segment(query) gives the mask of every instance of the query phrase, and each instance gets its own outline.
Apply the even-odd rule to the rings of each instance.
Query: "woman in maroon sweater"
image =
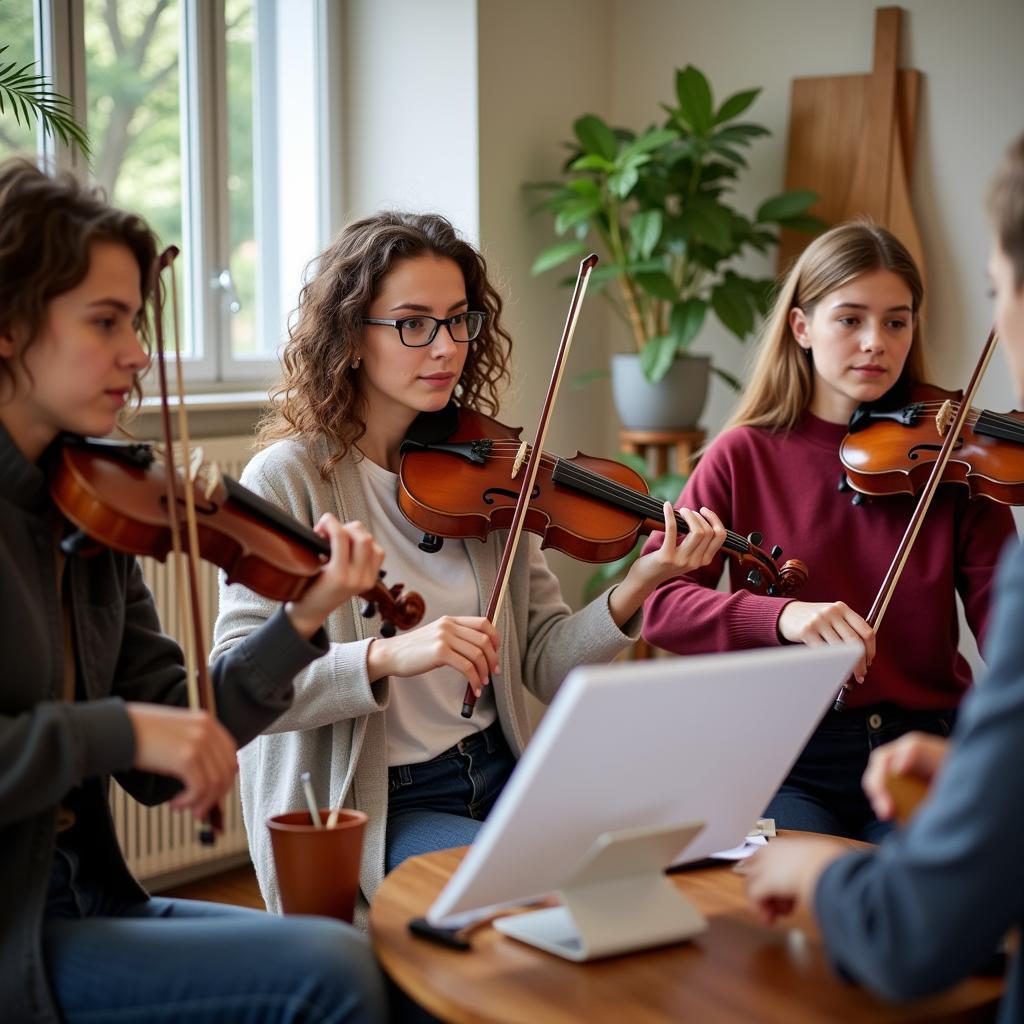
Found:
[[[916,499],[908,495],[863,499],[843,487],[838,450],[852,412],[862,403],[896,399],[911,382],[925,379],[918,313],[924,295],[920,275],[909,253],[893,235],[868,223],[851,223],[826,232],[806,249],[783,285],[765,331],[749,385],[730,422],[702,458],[678,501],[681,506],[715,508],[728,528],[756,526],[768,541],[807,563],[811,575],[798,600],[761,596],[746,590],[737,563],[731,563],[729,592],[715,590],[726,560],[720,555],[707,566],[661,585],[646,603],[644,637],[655,645],[678,654],[743,649],[787,643],[822,644],[861,639],[866,651],[844,711],[827,713],[766,811],[781,826],[877,841],[890,826],[876,819],[859,785],[871,749],[912,729],[948,735],[960,699],[971,682],[970,668],[958,651],[957,592],[977,642],[983,643],[995,566],[1002,546],[1015,532],[1010,510],[983,499],[969,499],[963,487],[940,487],[927,515],[877,637],[862,616],[869,609],[913,511]]]

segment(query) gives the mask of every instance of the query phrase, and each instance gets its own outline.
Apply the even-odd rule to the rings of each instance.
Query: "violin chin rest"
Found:
[[[62,552],[67,558],[91,557],[99,553],[102,549],[102,545],[87,534],[81,530],[76,530],[63,538],[59,545]]]

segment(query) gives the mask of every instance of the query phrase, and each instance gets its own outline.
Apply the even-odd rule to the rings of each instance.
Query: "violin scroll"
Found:
[[[745,581],[753,591],[774,597],[787,597],[795,595],[807,582],[809,571],[806,563],[798,559],[791,559],[778,566],[778,561],[783,551],[777,544],[767,553],[761,546],[763,538],[759,532],[751,532],[745,539],[729,530],[722,552],[732,556],[745,574]]]
[[[361,610],[362,617],[371,618],[379,614],[382,620],[380,632],[381,636],[387,638],[394,636],[397,629],[406,630],[414,627],[421,622],[425,611],[425,604],[421,595],[415,592],[403,593],[405,584],[399,583],[388,588],[384,584],[385,572],[381,569],[378,581],[371,590],[359,595],[365,602]]]

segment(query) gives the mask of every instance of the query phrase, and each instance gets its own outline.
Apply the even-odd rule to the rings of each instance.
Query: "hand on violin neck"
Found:
[[[813,602],[791,601],[782,609],[777,622],[777,632],[782,639],[794,643],[803,643],[810,646],[838,644],[857,640],[863,644],[865,652],[854,669],[854,676],[858,683],[863,683],[868,668],[875,657],[875,631],[865,619],[842,602]]]
[[[429,624],[389,638],[378,638],[367,648],[367,668],[370,681],[376,681],[387,676],[402,677],[416,676],[443,666],[452,667],[466,678],[478,697],[489,680],[489,675],[500,671],[498,652],[500,643],[497,631],[487,618],[476,616],[443,616]]]
[[[238,769],[234,739],[215,717],[207,712],[180,707],[131,702],[125,705],[135,736],[134,768],[175,778],[181,782],[183,790],[169,803],[174,809],[190,811],[196,819],[202,820],[231,787]]]
[[[316,525],[316,532],[331,542],[331,552],[319,575],[299,599],[286,604],[285,611],[297,633],[306,639],[311,638],[335,609],[353,597],[371,589],[376,582],[384,559],[384,553],[364,526],[358,521],[342,524],[334,515],[324,514]]]
[[[613,618],[618,626],[623,626],[662,582],[708,565],[718,553],[728,533],[717,514],[704,507],[699,513],[687,508],[680,508],[679,513],[689,530],[680,538],[674,511],[670,503],[665,502],[663,508],[665,531],[659,548],[644,555],[634,561],[621,584],[616,587],[609,598],[609,605]]]

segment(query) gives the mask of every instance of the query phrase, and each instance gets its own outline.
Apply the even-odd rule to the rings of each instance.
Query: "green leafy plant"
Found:
[[[612,127],[591,113],[573,123],[575,139],[561,179],[527,186],[547,194],[537,208],[553,215],[555,232],[564,239],[540,253],[532,267],[534,275],[553,270],[597,247],[604,261],[592,274],[591,286],[617,285],[603,291],[632,336],[647,379],[661,380],[677,355],[686,352],[701,329],[709,309],[742,342],[754,331],[757,316],[766,313],[774,281],[745,276],[735,269],[736,260],[750,250],[766,253],[777,244],[779,227],[816,232],[826,225],[806,214],[818,195],[804,191],[789,191],[764,200],[751,220],[728,204],[729,193],[746,163],[742,150],[770,132],[761,125],[737,120],[761,92],[757,87],[734,94],[716,108],[709,83],[701,71],[691,65],[675,72],[676,105],[661,104],[668,119],[639,133]],[[717,375],[736,388],[736,378],[715,366]]]
[[[18,124],[31,128],[40,118],[45,134],[58,138],[67,146],[76,145],[86,157],[91,156],[91,147],[85,130],[75,118],[70,100],[53,89],[48,79],[35,71],[35,62],[19,65],[17,61],[2,63],[2,56],[9,46],[2,46],[0,50],[0,116],[12,115]]]
[[[617,460],[629,466],[643,477],[652,496],[659,500],[675,503],[687,480],[687,475],[671,472],[652,477],[649,473],[646,462],[640,455],[619,452],[616,456]],[[643,545],[646,541],[646,537],[641,537],[632,551],[612,562],[600,564],[584,584],[584,599],[589,602],[614,582],[620,579],[638,556]]]

